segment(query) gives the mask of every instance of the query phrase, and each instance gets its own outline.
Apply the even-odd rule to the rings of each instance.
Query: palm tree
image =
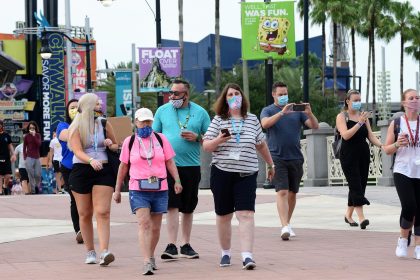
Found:
[[[411,32],[409,40],[411,44],[407,47],[405,49],[406,53],[412,55],[419,63],[419,76],[420,74],[420,12],[418,12],[410,19],[411,27]]]
[[[414,7],[407,1],[403,3],[399,2],[391,2],[390,7],[390,15],[385,16],[383,20],[382,25],[378,30],[378,35],[383,38],[388,42],[399,33],[400,35],[400,91],[401,95],[403,91],[403,82],[404,56],[405,44],[408,40],[410,36],[411,31],[410,20],[413,16]]]
[[[220,42],[220,24],[219,26],[220,18],[220,0],[215,0],[215,80],[216,84],[215,86],[216,96],[218,96],[220,92],[221,84],[221,63]]]
[[[380,23],[384,16],[383,12],[388,10],[391,0],[363,0],[360,5],[361,17],[361,34],[367,36],[369,40],[368,72],[367,79],[366,104],[370,103],[369,102],[370,72],[371,64],[372,62],[372,109],[374,112],[374,118],[376,113],[376,80],[375,45],[375,32]]]
[[[360,23],[359,17],[360,13],[359,9],[360,1],[361,0],[355,0],[347,2],[348,8],[347,12],[350,14],[346,15],[346,19],[345,26],[349,28],[350,28],[351,37],[352,53],[352,77],[353,75],[352,84],[352,88],[356,90],[356,49],[355,44],[356,46],[355,40],[357,29]]]
[[[178,0],[178,6],[179,18],[178,16],[179,24],[179,37],[180,55],[180,75],[182,78],[183,74],[183,62],[184,50],[183,31],[183,0]]]
[[[327,13],[327,0],[309,0],[309,6],[310,10],[309,15],[312,20],[312,25],[321,25],[322,33],[322,60],[321,83],[321,90],[323,97],[325,94],[325,80],[326,58],[326,36],[325,25],[327,18],[326,11]],[[300,17],[303,18],[303,14],[304,0],[299,0],[298,4],[298,8],[300,12]]]

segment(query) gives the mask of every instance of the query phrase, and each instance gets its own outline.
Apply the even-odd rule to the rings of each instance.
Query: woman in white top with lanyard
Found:
[[[257,266],[252,256],[254,236],[254,217],[257,182],[256,181],[259,168],[258,165],[257,150],[269,165],[268,176],[270,181],[274,174],[274,165],[259,121],[255,115],[248,112],[249,103],[238,84],[227,84],[216,102],[214,106],[216,114],[204,136],[203,149],[208,152],[212,152],[212,162],[210,184],[214,199],[216,216],[216,222],[220,244],[222,249],[220,267],[230,266],[231,252],[231,222],[234,211],[239,223],[240,240],[243,265],[243,269],[252,270]]]
[[[70,188],[75,198],[79,215],[80,226],[85,246],[87,250],[86,264],[96,264],[96,254],[94,246],[92,217],[94,212],[96,217],[99,241],[99,245],[101,252],[99,265],[105,266],[114,261],[114,255],[108,249],[110,233],[110,212],[112,196],[116,180],[111,166],[108,162],[106,147],[114,151],[118,149],[112,127],[108,121],[106,125],[107,137],[105,140],[104,129],[99,115],[101,115],[98,96],[92,93],[85,93],[80,99],[78,103],[78,111],[68,130],[69,135],[68,146],[70,150],[74,152],[73,163],[73,167],[69,179]]]
[[[407,89],[402,96],[402,104],[404,108],[405,114],[390,123],[385,144],[382,149],[388,154],[395,154],[395,160],[393,169],[395,186],[401,203],[402,208],[400,218],[400,236],[398,240],[396,251],[396,256],[404,258],[408,256],[408,240],[410,231],[414,223],[415,246],[414,257],[420,261],[420,154],[419,131],[419,122],[420,98],[418,93],[412,89]]]

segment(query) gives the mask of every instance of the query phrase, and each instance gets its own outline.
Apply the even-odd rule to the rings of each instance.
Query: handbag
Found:
[[[138,179],[139,190],[142,191],[157,191],[161,189],[161,183],[162,179],[157,179],[153,180],[147,179],[140,179],[139,181]]]
[[[106,152],[108,160],[108,163],[111,167],[113,171],[113,173],[116,179],[117,176],[120,163],[119,157],[119,153],[117,152],[112,151],[109,147],[106,147]],[[107,138],[106,133],[106,124],[107,120],[105,119],[101,119],[102,127],[103,125],[104,136],[105,140]]]
[[[335,127],[334,132],[334,141],[332,144],[333,153],[335,158],[338,159],[340,158],[340,154],[342,143],[342,138],[337,128],[338,127]],[[347,112],[344,112],[346,124],[347,124],[349,117]]]

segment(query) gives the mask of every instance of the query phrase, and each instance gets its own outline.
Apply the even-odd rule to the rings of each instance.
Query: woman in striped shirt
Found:
[[[270,181],[274,174],[274,165],[259,121],[254,114],[248,113],[249,103],[238,85],[230,83],[226,85],[214,106],[216,114],[204,136],[203,149],[208,152],[212,152],[212,162],[210,184],[214,199],[216,216],[216,221],[222,253],[220,267],[230,266],[231,252],[231,222],[234,211],[239,223],[241,249],[244,269],[250,270],[256,267],[252,254],[254,235],[254,218],[258,168],[257,150],[269,166],[267,174]]]

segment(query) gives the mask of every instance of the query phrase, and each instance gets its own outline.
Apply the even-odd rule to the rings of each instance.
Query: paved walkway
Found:
[[[297,237],[287,242],[281,240],[279,222],[275,202],[274,190],[259,189],[257,197],[255,241],[254,256],[257,263],[257,269],[253,271],[242,271],[237,226],[233,230],[232,267],[222,268],[218,266],[220,254],[215,226],[215,218],[211,193],[207,190],[201,190],[197,212],[195,216],[191,245],[200,253],[200,259],[194,260],[181,259],[173,262],[162,262],[159,258],[157,264],[159,269],[152,278],[161,279],[342,279],[417,279],[420,271],[420,262],[412,258],[414,247],[409,250],[410,258],[405,260],[397,259],[394,254],[398,234],[399,204],[395,189],[387,187],[368,187],[367,196],[372,203],[365,211],[372,224],[365,231],[349,227],[343,220],[347,197],[347,187],[308,188],[304,187],[298,197],[297,207],[294,215],[293,224]],[[110,248],[116,256],[116,261],[106,268],[83,264],[85,253],[83,245],[76,245],[70,219],[68,195],[39,195],[37,196],[16,196],[0,197],[0,279],[134,279],[146,277],[141,275],[142,263],[137,242],[137,227],[135,217],[129,213],[128,198],[125,196],[121,205],[113,204]],[[160,242],[157,249],[157,256],[165,249],[167,237],[165,224],[163,225]]]

